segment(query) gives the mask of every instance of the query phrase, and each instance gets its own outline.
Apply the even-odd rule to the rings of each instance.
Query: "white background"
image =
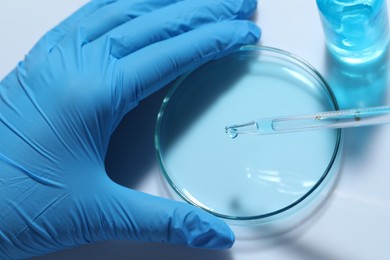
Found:
[[[382,126],[356,129],[350,129],[345,132],[345,140],[343,161],[336,187],[323,207],[300,232],[293,233],[275,238],[271,241],[253,241],[245,248],[245,241],[239,241],[231,250],[217,251],[191,249],[181,246],[146,244],[123,241],[102,242],[56,253],[35,259],[188,259],[222,259],[227,260],[258,259],[306,259],[333,260],[390,259],[390,187],[390,126]],[[256,19],[263,32],[260,44],[280,48],[296,54],[310,63],[320,71],[344,101],[348,100],[348,105],[381,105],[388,104],[388,68],[381,72],[377,67],[360,70],[358,76],[351,77],[341,68],[336,68],[326,53],[321,26],[315,1],[301,0],[269,0],[260,2]],[[108,156],[108,168],[112,179],[126,186],[157,195],[162,195],[160,179],[160,171],[156,163],[153,140],[155,118],[161,101],[167,91],[163,90],[150,97],[128,115],[113,136]],[[4,77],[24,56],[38,39],[47,31],[87,1],[83,0],[64,1],[56,0],[0,0],[0,78]]]

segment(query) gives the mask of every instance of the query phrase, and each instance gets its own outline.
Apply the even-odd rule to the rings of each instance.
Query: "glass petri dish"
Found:
[[[225,126],[249,121],[263,117],[306,114],[338,109],[338,104],[328,85],[318,72],[306,62],[287,52],[269,47],[247,46],[222,59],[208,63],[198,69],[179,78],[164,100],[158,116],[155,137],[155,142],[159,163],[167,183],[178,197],[232,223],[262,223],[291,214],[307,206],[307,202],[319,200],[335,178],[341,146],[342,131],[338,129],[311,131],[262,136],[241,135],[232,140],[225,132]]]

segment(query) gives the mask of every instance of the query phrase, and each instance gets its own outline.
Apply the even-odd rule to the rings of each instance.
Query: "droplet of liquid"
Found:
[[[225,131],[231,139],[233,139],[237,137],[238,135],[237,131],[235,130],[237,129],[227,127],[226,126]]]

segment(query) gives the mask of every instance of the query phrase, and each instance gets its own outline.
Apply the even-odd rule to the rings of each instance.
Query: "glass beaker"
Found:
[[[331,54],[341,61],[352,63],[360,63],[370,61],[382,55],[388,46],[389,36],[388,16],[387,9],[386,0],[317,0],[317,4],[319,11],[322,24],[326,39],[326,44]]]

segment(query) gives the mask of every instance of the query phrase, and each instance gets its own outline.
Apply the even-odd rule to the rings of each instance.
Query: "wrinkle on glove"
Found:
[[[260,29],[249,20],[255,11],[256,0],[96,0],[88,3],[45,35],[41,39],[15,69],[0,82],[0,259],[20,259],[103,240],[131,240],[183,244],[193,247],[212,248],[230,248],[234,241],[234,234],[225,222],[199,209],[187,204],[156,197],[123,187],[110,180],[106,174],[104,162],[110,137],[122,118],[142,100],[182,74],[195,69],[208,61],[220,58],[234,51],[243,45],[255,44],[260,36]]]

